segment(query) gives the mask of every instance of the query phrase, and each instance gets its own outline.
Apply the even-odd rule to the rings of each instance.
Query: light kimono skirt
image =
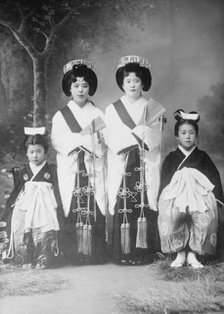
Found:
[[[59,225],[56,211],[57,207],[57,203],[54,194],[52,184],[47,182],[41,182],[29,181],[25,183],[24,189],[18,196],[14,207],[12,217],[11,224],[10,245],[8,253],[8,257],[11,258],[13,257],[15,253],[21,256],[25,254],[25,250],[23,241],[24,233],[36,228],[42,232],[46,232],[52,230],[59,231]]]
[[[161,243],[161,249],[163,253],[172,253],[185,250],[187,246],[193,251],[201,255],[207,254],[211,255],[215,254],[216,248],[218,219],[216,199],[212,191],[214,186],[203,173],[193,168],[187,168],[185,167],[180,170],[176,171],[169,184],[165,187],[160,196],[158,206],[159,210],[158,221],[158,226]]]
[[[56,210],[57,208],[57,203],[54,194],[52,184],[47,182],[40,182],[30,181],[25,183],[25,188],[15,205],[15,207],[25,212],[25,223],[24,225],[25,231],[31,229],[40,228],[41,232],[46,232],[52,230],[59,231],[59,223],[58,223]]]

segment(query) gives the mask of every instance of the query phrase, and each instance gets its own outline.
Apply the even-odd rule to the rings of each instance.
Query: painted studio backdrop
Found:
[[[152,86],[146,97],[152,97],[163,105],[167,110],[163,144],[163,154],[175,147],[173,131],[174,120],[172,114],[177,109],[182,108],[186,111],[196,110],[201,114],[200,129],[200,148],[206,150],[216,162],[224,182],[224,159],[223,155],[224,137],[224,1],[208,0],[88,0],[55,1],[51,0],[39,1],[27,0],[0,1],[0,138],[1,142],[0,155],[1,161],[15,151],[22,153],[21,135],[24,127],[43,123],[50,129],[52,115],[69,100],[62,93],[61,85],[63,65],[72,59],[85,58],[94,63],[99,82],[98,89],[92,100],[102,109],[119,97],[121,93],[115,81],[115,74],[118,60],[122,55],[136,54],[146,58],[151,62]]]

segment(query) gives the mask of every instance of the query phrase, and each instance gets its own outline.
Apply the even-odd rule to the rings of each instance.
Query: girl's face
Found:
[[[138,76],[137,77],[135,72],[131,72],[127,75],[129,76],[124,77],[123,84],[122,86],[126,95],[127,96],[134,99],[138,99],[141,95],[143,86],[142,83],[141,79]]]
[[[45,158],[45,151],[43,146],[39,144],[33,144],[35,145],[29,144],[27,150],[26,154],[30,163],[37,166],[41,164],[44,160]]]
[[[191,125],[186,123],[187,124],[182,124],[179,128],[178,132],[178,136],[176,137],[179,143],[185,150],[189,150],[195,145],[196,145],[197,136],[195,128]]]
[[[87,101],[88,96],[89,92],[89,86],[88,82],[85,81],[83,77],[77,77],[77,78],[76,82],[72,82],[70,91],[73,99],[80,107],[83,107]]]

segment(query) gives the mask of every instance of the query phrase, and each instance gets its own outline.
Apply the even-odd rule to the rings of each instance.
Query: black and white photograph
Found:
[[[224,314],[224,113],[224,1],[218,0],[0,0],[0,314],[144,314]]]

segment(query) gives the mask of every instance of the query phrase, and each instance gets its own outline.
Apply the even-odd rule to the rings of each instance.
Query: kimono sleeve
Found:
[[[144,126],[140,125],[135,127],[132,131],[133,134],[139,138],[140,142],[143,142],[150,152],[161,144],[161,139],[162,133],[160,129],[160,123],[158,119],[158,121],[153,123],[150,127],[148,126]]]
[[[215,186],[213,192],[215,196],[219,201],[224,202],[223,190],[221,181],[220,174],[217,168],[214,163],[210,157],[207,153],[205,153],[204,158],[204,162],[205,168],[204,173]]]
[[[8,220],[8,216],[11,215],[12,210],[14,209],[14,205],[19,194],[23,188],[24,184],[24,180],[23,177],[24,173],[24,169],[17,170],[16,177],[13,177],[14,181],[14,186],[6,203],[6,205],[4,209],[1,213],[0,220],[6,221]],[[12,168],[12,172],[13,174],[13,170]]]
[[[59,189],[58,181],[57,170],[57,166],[54,164],[52,164],[48,167],[50,167],[50,171],[52,179],[51,178],[53,189],[54,189],[54,193],[56,201],[58,206],[57,207],[57,216],[60,227],[63,224],[64,220],[64,214],[62,202]]]
[[[175,171],[173,169],[173,157],[171,153],[167,155],[162,164],[161,173],[160,186],[158,195],[159,197],[162,191],[170,182],[173,176]]]
[[[57,112],[53,118],[52,123],[51,139],[54,149],[59,153],[64,155],[68,155],[71,151],[73,151],[80,146],[82,142],[82,138],[80,134],[71,132],[70,128],[69,128],[60,112]]]

